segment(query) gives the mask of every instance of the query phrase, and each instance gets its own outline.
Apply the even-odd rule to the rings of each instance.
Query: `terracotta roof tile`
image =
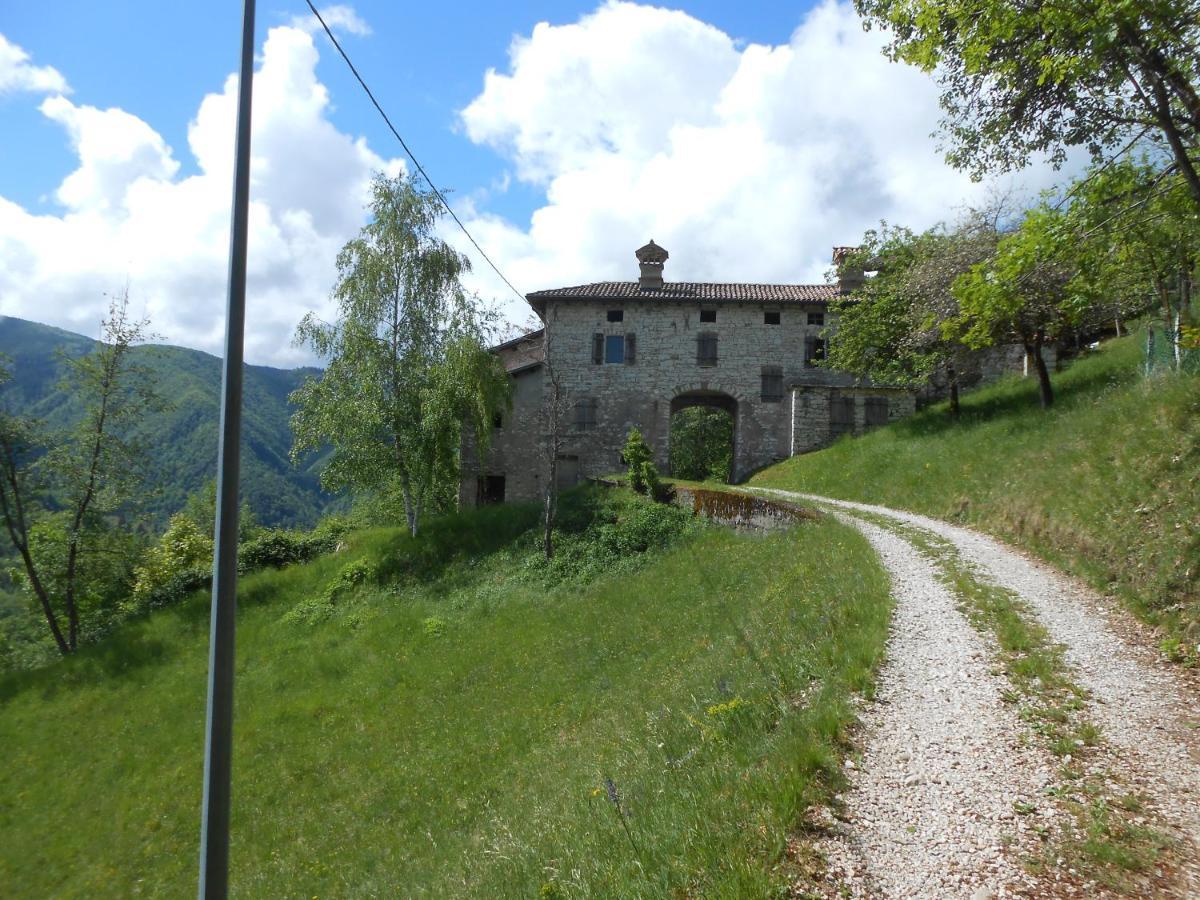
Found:
[[[587,299],[616,300],[633,299],[675,301],[681,300],[747,302],[827,302],[839,296],[838,285],[823,284],[692,283],[688,282],[668,282],[660,289],[642,290],[636,281],[625,282],[602,282],[538,291],[526,296],[530,302],[546,299]]]

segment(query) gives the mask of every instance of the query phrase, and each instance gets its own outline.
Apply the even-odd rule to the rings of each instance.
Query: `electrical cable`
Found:
[[[384,121],[387,126],[446,210],[471,243],[492,269],[518,298],[524,302],[524,296],[501,271],[479,244],[453,210],[442,193],[433,182],[423,167],[402,137],[352,62],[311,0],[306,0],[307,5]]]

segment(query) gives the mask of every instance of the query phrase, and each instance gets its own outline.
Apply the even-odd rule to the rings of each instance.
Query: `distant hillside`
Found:
[[[183,505],[187,497],[215,477],[221,376],[219,358],[199,351],[167,345],[147,345],[136,349],[137,360],[154,371],[158,390],[172,408],[145,421],[140,431],[152,454],[148,482],[147,509],[160,523]],[[286,370],[260,366],[246,366],[244,387],[242,495],[262,524],[289,527],[311,526],[331,499],[319,487],[315,465],[294,468],[287,457],[291,444],[288,396],[313,369]],[[60,353],[76,358],[93,350],[95,340],[60,329],[12,317],[0,317],[0,352],[8,357],[13,378],[1,394],[14,411],[34,415],[54,427],[68,426],[82,414],[78,400],[56,389],[63,372]]]

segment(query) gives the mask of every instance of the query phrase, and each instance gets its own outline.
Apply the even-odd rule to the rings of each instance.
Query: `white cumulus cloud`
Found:
[[[822,281],[833,245],[851,243],[882,219],[918,227],[930,226],[990,189],[947,167],[930,136],[939,118],[936,83],[914,69],[891,63],[881,55],[882,35],[864,31],[850,4],[827,0],[807,13],[785,45],[744,44],[685,13],[624,2],[607,2],[572,25],[541,24],[512,43],[508,72],[487,71],[481,93],[460,113],[467,137],[505,155],[518,178],[545,190],[545,200],[524,228],[475,210],[468,226],[522,291],[600,280],[637,278],[633,250],[652,237],[671,252],[666,278],[701,281]],[[483,294],[504,296],[504,288],[485,268],[476,265],[475,282]],[[1021,184],[1034,190],[1056,179],[1044,165],[1025,174]],[[517,322],[526,314],[515,299],[506,311]]]
[[[331,30],[342,31],[358,36],[366,36],[372,34],[369,25],[348,5],[338,4],[319,8],[319,13]],[[294,16],[291,20],[291,26],[312,34],[323,31],[317,18],[310,13]]]
[[[153,330],[169,341],[221,353],[224,327],[237,79],[230,75],[220,92],[205,96],[188,128],[188,150],[195,161],[198,173],[180,178],[177,154],[151,125],[122,110],[78,105],[59,95],[44,100],[39,108],[46,117],[62,125],[79,162],[63,180],[54,195],[64,208],[62,213],[34,213],[0,196],[0,312],[94,334],[109,293],[128,282],[135,310],[149,313]],[[309,361],[304,352],[289,346],[297,322],[309,310],[330,314],[329,295],[337,251],[362,225],[373,171],[402,172],[403,163],[378,156],[360,139],[339,131],[328,121],[329,96],[314,74],[318,56],[311,34],[285,25],[271,29],[263,45],[254,88],[246,356],[252,362],[286,365]]]
[[[22,91],[57,94],[70,93],[70,88],[64,76],[51,66],[35,66],[31,64],[29,54],[22,48],[6,39],[4,35],[0,34],[0,94]]]

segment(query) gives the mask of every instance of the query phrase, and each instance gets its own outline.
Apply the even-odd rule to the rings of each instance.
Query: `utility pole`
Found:
[[[228,896],[229,835],[231,800],[232,737],[240,450],[251,127],[255,1],[244,0],[236,137],[225,351],[224,355],[212,593],[203,798],[198,896],[203,900],[223,900]]]

